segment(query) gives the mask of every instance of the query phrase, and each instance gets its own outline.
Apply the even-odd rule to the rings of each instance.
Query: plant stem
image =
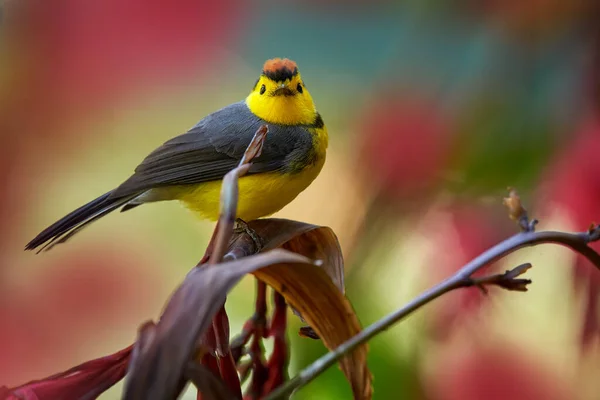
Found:
[[[568,247],[584,256],[600,270],[600,255],[587,245],[591,241],[598,240],[598,235],[591,232],[574,233],[554,232],[550,231],[540,232],[528,231],[519,233],[494,246],[471,261],[449,278],[424,292],[404,306],[382,318],[336,348],[314,362],[293,378],[272,392],[265,400],[271,400],[285,398],[299,388],[310,382],[348,353],[398,322],[410,314],[438,297],[455,289],[472,285],[471,278],[473,273],[485,266],[521,248],[546,243],[558,244]]]

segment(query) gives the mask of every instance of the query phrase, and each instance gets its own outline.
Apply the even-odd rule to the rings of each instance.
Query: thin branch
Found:
[[[474,282],[471,276],[477,271],[487,265],[521,248],[547,243],[563,245],[585,256],[596,268],[600,269],[600,255],[587,244],[600,239],[600,228],[593,224],[587,232],[575,233],[554,232],[550,231],[540,232],[533,232],[534,220],[525,222],[521,214],[514,213],[515,218],[521,227],[529,227],[491,248],[464,266],[451,277],[422,293],[403,307],[389,314],[366,328],[356,335],[314,362],[296,376],[271,393],[265,400],[270,400],[284,398],[297,389],[307,384],[354,349],[395,324],[416,310],[442,295],[458,288],[472,286]]]
[[[253,159],[260,156],[268,130],[267,125],[262,125],[256,132],[246,150],[237,167],[226,174],[222,182],[220,205],[221,206],[219,219],[209,245],[207,253],[212,250],[207,263],[212,266],[221,262],[233,234],[234,222],[236,218],[239,186],[239,179],[249,171]],[[216,340],[219,369],[221,378],[228,384],[230,388],[236,391],[236,398],[242,398],[240,382],[234,358],[230,350],[229,341],[230,336],[228,316],[227,316],[224,303],[213,319],[212,327]],[[206,253],[203,260],[207,257]]]
[[[271,392],[277,387],[281,385],[288,377],[287,370],[288,370],[289,356],[288,344],[286,336],[287,318],[287,305],[285,299],[280,293],[273,291],[274,307],[273,315],[268,328],[268,336],[274,339],[273,350],[267,363],[268,376],[262,391],[263,396]]]
[[[158,322],[154,325],[145,325],[146,329],[139,334],[147,334],[136,346],[136,357],[128,369],[128,380],[125,387],[124,398],[168,398],[178,396],[187,380],[183,375],[186,360],[196,353],[197,346],[210,344],[211,349],[204,354],[201,363],[222,378],[237,398],[242,398],[241,388],[235,364],[229,348],[229,322],[224,306],[229,285],[235,283],[238,278],[233,275],[220,276],[210,266],[221,262],[226,248],[233,233],[233,224],[237,213],[238,179],[250,170],[252,160],[260,155],[268,129],[264,124],[256,132],[245,152],[239,166],[227,174],[222,183],[220,218],[200,265],[189,273],[182,284],[171,297]],[[203,316],[210,316],[212,329],[208,329],[208,319]],[[200,389],[197,397],[202,398],[202,393]],[[207,296],[213,301],[205,301]],[[217,351],[213,355],[213,348]]]
[[[266,312],[267,314],[267,304],[266,297],[267,287],[265,283],[257,279],[256,282],[256,290],[255,313],[243,324],[242,332],[231,341],[230,347],[234,360],[237,364],[243,355],[248,354],[253,358],[262,357],[262,354],[253,354],[251,350],[246,348],[247,343],[256,335],[259,335],[259,338],[263,338],[267,321]]]
[[[238,166],[226,174],[222,182],[221,196],[220,203],[221,207],[219,220],[215,234],[215,242],[212,254],[209,261],[210,264],[215,264],[222,261],[224,254],[232,235],[237,212],[238,194],[238,180],[248,172],[251,166],[253,159],[260,156],[268,130],[267,125],[262,125],[256,132]]]
[[[245,396],[254,399],[259,398],[263,387],[268,377],[268,372],[265,363],[264,354],[263,339],[266,335],[266,314],[267,310],[266,295],[266,284],[257,281],[257,288],[256,311],[252,318],[253,322],[253,329],[249,352],[252,362],[252,377]]]

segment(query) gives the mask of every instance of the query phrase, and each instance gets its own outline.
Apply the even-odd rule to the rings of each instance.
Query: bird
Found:
[[[266,61],[256,82],[245,99],[222,108],[208,115],[187,131],[165,142],[144,158],[130,177],[115,188],[71,212],[42,231],[25,246],[26,250],[48,250],[57,244],[65,242],[85,227],[119,208],[123,212],[143,204],[161,201],[177,200],[201,219],[215,221],[219,216],[220,191],[223,177],[239,163],[255,132],[263,125],[267,125],[268,131],[260,156],[254,159],[248,173],[239,179],[239,194],[237,216],[242,222],[269,216],[280,210],[292,201],[314,181],[324,166],[329,139],[327,130],[295,62],[287,58],[274,58]]]

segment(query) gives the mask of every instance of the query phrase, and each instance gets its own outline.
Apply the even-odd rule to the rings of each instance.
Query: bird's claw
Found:
[[[254,243],[256,249],[256,253],[259,253],[263,249],[263,245],[261,237],[256,233],[254,229],[250,228],[247,222],[239,218],[237,218],[234,225],[234,233],[240,234],[243,233],[247,234],[251,238]]]

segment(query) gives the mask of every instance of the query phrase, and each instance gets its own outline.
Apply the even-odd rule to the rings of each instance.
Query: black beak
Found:
[[[294,93],[287,85],[283,84],[282,84],[278,86],[278,87],[273,93],[273,95],[277,96],[279,95],[288,96],[292,96],[295,94]]]

